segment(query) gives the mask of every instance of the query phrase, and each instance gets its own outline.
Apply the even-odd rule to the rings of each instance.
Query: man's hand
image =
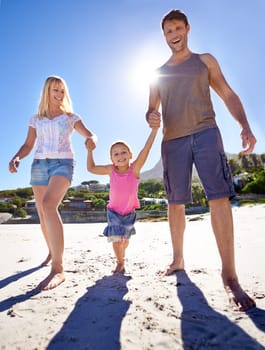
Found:
[[[240,134],[242,140],[242,144],[243,150],[239,153],[244,154],[250,154],[253,150],[257,141],[250,128],[243,128]]]
[[[160,127],[161,119],[161,115],[157,110],[153,110],[155,111],[148,112],[146,117],[148,124],[149,124],[150,128],[158,128]]]

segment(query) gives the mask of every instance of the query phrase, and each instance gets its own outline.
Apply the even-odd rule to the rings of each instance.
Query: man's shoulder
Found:
[[[197,54],[200,59],[203,60],[207,60],[207,61],[215,59],[213,55],[209,53],[199,53],[201,54]]]

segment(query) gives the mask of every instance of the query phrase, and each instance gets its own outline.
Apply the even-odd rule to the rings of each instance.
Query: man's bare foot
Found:
[[[45,260],[41,263],[41,266],[47,266],[51,260],[51,254],[49,253]]]
[[[122,263],[117,263],[116,268],[113,270],[111,271],[114,273],[125,273],[125,268],[123,263],[121,264]]]
[[[228,296],[229,303],[233,310],[238,311],[246,311],[251,308],[256,306],[256,305],[255,301],[251,298],[249,296],[241,287],[239,283],[236,279],[232,280],[228,280],[224,285],[225,290]]]
[[[40,290],[49,290],[55,288],[65,281],[65,277],[63,272],[57,272],[51,271],[51,273],[38,285],[37,289]]]
[[[167,276],[171,275],[176,272],[179,271],[183,271],[184,269],[184,260],[182,259],[178,262],[173,262],[169,265],[163,270],[158,271],[158,274],[161,276]]]

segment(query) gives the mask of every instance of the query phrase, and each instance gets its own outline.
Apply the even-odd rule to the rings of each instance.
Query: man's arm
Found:
[[[160,127],[161,116],[159,112],[158,112],[160,105],[160,101],[161,103],[159,92],[155,84],[155,83],[151,84],[150,83],[149,100],[148,109],[146,113],[146,119],[148,123],[151,128],[156,127],[156,128]]]
[[[216,59],[212,55],[208,54],[201,54],[200,57],[202,61],[207,65],[209,72],[209,77],[210,85],[217,94],[221,97],[230,113],[238,123],[241,128],[242,148],[243,146],[242,154],[248,154],[252,152],[256,143],[256,139],[251,130],[250,126],[248,122],[247,117],[242,104],[239,98],[232,89],[229,85],[225,79],[218,63]]]

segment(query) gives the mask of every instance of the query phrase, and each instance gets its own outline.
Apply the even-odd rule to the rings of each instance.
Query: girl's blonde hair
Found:
[[[58,76],[48,76],[44,84],[41,92],[39,104],[38,109],[38,116],[49,116],[49,108],[50,110],[49,101],[49,92],[50,88],[53,83],[62,85],[64,89],[64,93],[65,91],[62,107],[62,111],[68,115],[72,115],[73,114],[73,110],[72,103],[69,93],[68,88],[64,79]]]
[[[112,153],[112,151],[114,146],[118,145],[122,145],[126,147],[131,154],[132,154],[132,151],[130,147],[126,142],[122,140],[117,140],[119,141],[116,141],[113,143],[112,144],[110,147],[110,157]]]

